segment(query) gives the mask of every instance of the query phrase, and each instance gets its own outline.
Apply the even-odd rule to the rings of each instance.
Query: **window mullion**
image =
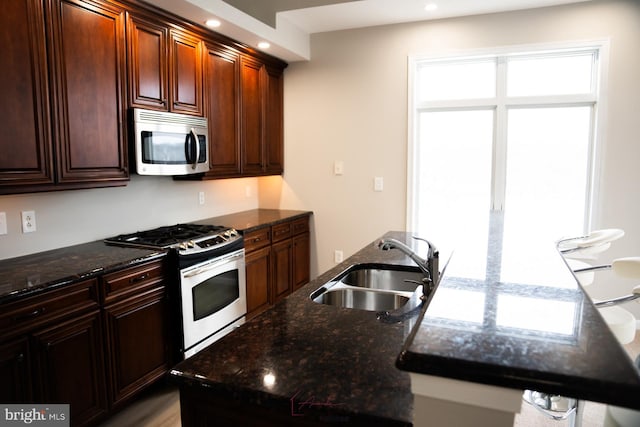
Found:
[[[504,209],[506,190],[507,134],[507,119],[506,96],[506,71],[507,65],[504,58],[498,58],[497,64],[496,83],[496,109],[494,119],[494,141],[493,154],[492,177],[492,193],[491,209],[495,211],[501,211]]]

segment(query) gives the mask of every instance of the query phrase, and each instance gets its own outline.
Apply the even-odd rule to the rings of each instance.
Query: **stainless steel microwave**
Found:
[[[209,170],[208,127],[206,118],[174,113],[162,112],[136,108],[132,110],[134,140],[134,152],[136,172],[141,175],[185,175],[205,172]]]

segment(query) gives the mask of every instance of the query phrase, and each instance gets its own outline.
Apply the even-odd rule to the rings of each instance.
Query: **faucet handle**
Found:
[[[427,243],[427,244],[429,248],[433,253],[433,254],[437,254],[438,252],[435,246],[428,240],[424,238],[417,236],[413,235],[415,236],[412,236],[413,239],[421,241]]]

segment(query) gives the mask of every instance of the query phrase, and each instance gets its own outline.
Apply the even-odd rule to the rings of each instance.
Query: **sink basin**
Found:
[[[350,308],[374,311],[391,311],[403,307],[410,299],[409,297],[394,293],[384,293],[361,289],[343,288],[338,289],[331,289],[321,294],[314,299],[315,302],[345,308]]]
[[[310,295],[311,299],[316,303],[330,305],[345,308],[375,311],[393,311],[405,307],[410,300],[419,303],[422,292],[421,282],[424,276],[418,268],[403,266],[376,264],[356,264],[345,270]]]
[[[409,292],[414,292],[421,282],[424,276],[419,270],[404,270],[380,268],[373,268],[365,266],[356,265],[346,271],[339,281],[347,285],[363,288],[402,291]]]

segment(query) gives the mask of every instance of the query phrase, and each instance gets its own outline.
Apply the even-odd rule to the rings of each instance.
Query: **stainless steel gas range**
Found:
[[[180,313],[182,324],[181,352],[186,359],[244,323],[247,310],[244,247],[243,237],[234,229],[226,227],[201,224],[178,224],[150,230],[116,236],[105,240],[108,244],[168,250],[178,279],[179,289],[176,293],[179,297],[180,303],[177,308]]]

